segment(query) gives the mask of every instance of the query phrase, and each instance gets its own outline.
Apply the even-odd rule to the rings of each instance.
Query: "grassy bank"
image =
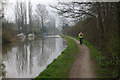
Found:
[[[89,42],[85,40],[83,40],[83,44],[84,44],[90,48],[91,57],[92,59],[95,63],[95,67],[97,72],[96,71],[97,75],[97,78],[115,78],[119,75],[118,74],[117,66],[113,60],[109,60],[108,57],[103,55],[104,53],[101,52],[97,50],[98,49]],[[80,40],[78,38],[75,39]]]
[[[74,40],[73,42],[73,40],[63,36],[67,41],[67,48],[62,52],[60,56],[56,59],[49,65],[48,66],[46,69],[47,70],[45,70],[41,73],[40,74],[36,79],[41,78],[68,78],[69,76],[69,72],[70,74],[71,67],[73,63],[73,62],[75,59],[78,53],[78,46]]]

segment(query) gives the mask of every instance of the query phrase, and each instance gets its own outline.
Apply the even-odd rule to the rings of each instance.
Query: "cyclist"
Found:
[[[80,44],[82,45],[83,33],[81,31],[78,36],[80,40]]]

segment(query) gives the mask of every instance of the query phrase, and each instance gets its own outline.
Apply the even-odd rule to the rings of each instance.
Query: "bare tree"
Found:
[[[63,30],[68,24],[68,22],[66,18],[64,17],[60,17],[60,21],[59,25]]]
[[[39,18],[41,22],[42,30],[43,33],[45,31],[45,27],[44,22],[45,24],[48,14],[48,12],[45,6],[46,5],[38,4],[37,7],[36,11],[37,15]]]
[[[47,19],[47,23],[46,26],[47,24],[47,29],[48,33],[53,35],[56,34],[56,22],[54,17],[53,16],[49,16],[48,21]]]
[[[34,26],[35,24],[37,28],[38,26],[39,32],[42,27],[41,24],[41,19],[37,16],[39,15],[35,14],[33,16]]]
[[[88,16],[92,16],[96,18],[97,16],[97,15],[89,10],[92,6],[94,3],[88,3],[74,2],[64,3],[66,2],[59,2],[57,6],[51,6],[50,4],[50,6],[58,11],[58,15],[59,14],[67,18],[73,18],[75,22],[76,21],[80,21],[79,20],[84,18]]]
[[[29,18],[29,21],[30,33],[33,32],[32,26],[33,28],[32,21],[32,5],[30,0],[29,0],[28,5]]]
[[[15,20],[17,24],[19,30],[20,29],[22,30],[19,32],[25,32],[27,23],[27,11],[26,2],[24,1],[25,2],[19,1],[17,0],[15,7]]]
[[[4,17],[4,12],[5,8],[8,3],[7,0],[0,0],[0,17]]]

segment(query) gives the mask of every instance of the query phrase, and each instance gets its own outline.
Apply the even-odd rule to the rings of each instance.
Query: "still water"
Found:
[[[52,38],[54,37],[49,37],[42,39],[29,40],[21,41],[17,43],[6,45],[3,46],[3,54],[2,52],[3,59],[3,63],[5,66],[3,72],[3,77],[6,78],[34,78],[40,74],[40,72],[41,72],[46,69],[47,65],[48,65],[61,54],[62,51],[67,47],[66,42],[66,40],[65,40],[59,36],[60,37]]]

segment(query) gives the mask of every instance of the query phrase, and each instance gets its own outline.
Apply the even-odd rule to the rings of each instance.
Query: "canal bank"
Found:
[[[51,64],[47,66],[46,70],[45,70],[41,73],[40,74],[36,79],[39,78],[68,78],[69,76],[69,75],[72,65],[78,54],[78,49],[79,51],[78,46],[75,41],[71,39],[64,36],[61,36],[67,40],[67,47],[61,54],[58,58],[54,60]]]

